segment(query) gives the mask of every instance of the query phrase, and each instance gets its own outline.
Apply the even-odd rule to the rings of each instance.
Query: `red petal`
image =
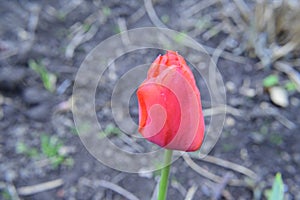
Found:
[[[172,140],[176,133],[178,129],[180,122],[180,111],[179,104],[177,100],[175,95],[167,88],[161,85],[157,84],[153,82],[144,82],[139,88],[137,92],[138,99],[139,103],[140,118],[139,127],[139,132],[146,138],[150,141],[160,146],[164,147]]]

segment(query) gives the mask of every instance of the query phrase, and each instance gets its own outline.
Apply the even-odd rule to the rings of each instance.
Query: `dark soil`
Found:
[[[17,199],[17,195],[22,199],[127,199],[111,189],[96,185],[101,180],[109,181],[127,190],[140,199],[151,199],[157,183],[157,172],[144,175],[121,172],[107,167],[91,156],[81,142],[75,128],[69,101],[72,94],[72,88],[77,70],[85,57],[97,44],[120,31],[117,20],[124,19],[128,29],[154,25],[142,8],[144,4],[140,1],[69,1],[0,1],[0,143],[0,199]],[[271,103],[269,96],[263,89],[262,81],[268,74],[278,73],[281,79],[286,79],[285,75],[277,72],[272,67],[261,69],[254,64],[258,61],[250,58],[243,64],[220,58],[218,66],[226,86],[227,105],[241,111],[241,116],[228,112],[221,138],[213,149],[210,155],[244,166],[254,171],[260,177],[250,186],[231,186],[226,184],[221,199],[259,199],[264,199],[264,191],[271,188],[275,174],[279,171],[283,177],[286,199],[300,199],[300,133],[298,133],[300,121],[300,95],[296,92],[289,92],[289,106],[283,109]],[[193,199],[212,199],[221,185],[205,178],[188,166],[181,157],[172,166],[168,199],[184,199],[187,191],[196,184],[197,189]],[[79,45],[71,56],[66,55],[66,48],[73,38],[76,26],[84,24],[89,17],[100,11],[100,18],[95,21],[100,25],[92,38]],[[43,152],[40,139],[44,135],[58,139],[62,144],[65,153],[63,162],[55,167]],[[166,23],[167,27],[180,31],[185,30],[178,14],[180,1],[175,1],[171,7],[167,1],[160,1],[154,6],[159,16],[170,16]],[[108,114],[108,102],[115,82],[111,82],[106,88],[98,88],[96,99],[97,116],[103,126],[113,123],[113,117]],[[40,77],[28,64],[31,59],[43,66],[50,72],[57,76],[56,89],[53,93],[46,90]],[[61,178],[64,184],[57,188],[28,195],[22,195],[18,189],[24,186],[30,186]],[[252,180],[236,172],[196,159],[194,161],[202,167],[222,177],[229,173],[235,178],[242,180]],[[140,54],[131,54],[132,58],[122,62],[126,67],[116,72],[118,76],[122,75],[124,69],[128,70],[139,63],[150,63],[159,53],[151,50],[146,57],[134,58]],[[224,35],[220,34],[205,42],[207,46],[217,47]],[[137,122],[137,106],[134,96],[131,102],[131,115]],[[141,8],[141,16],[134,18],[133,16]],[[110,136],[113,141],[118,141],[118,136]],[[200,42],[204,41],[200,35],[195,39]],[[36,16],[38,18],[37,25],[33,25]],[[254,90],[254,95],[248,94]],[[22,149],[22,144],[27,150]]]

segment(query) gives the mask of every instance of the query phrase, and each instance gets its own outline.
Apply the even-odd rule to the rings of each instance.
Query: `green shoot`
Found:
[[[112,124],[108,124],[104,130],[105,131],[101,131],[99,135],[101,139],[102,138],[107,137],[113,135],[119,135],[121,132],[119,128]]]
[[[54,74],[49,72],[42,63],[34,61],[35,60],[31,60],[33,59],[29,60],[29,67],[36,72],[40,76],[44,86],[48,91],[53,92],[55,90],[56,86],[56,82],[57,78]]]
[[[38,152],[36,148],[32,148],[28,147],[25,143],[21,142],[18,142],[16,146],[16,153],[21,154],[23,154],[31,158],[35,158],[38,157]]]
[[[268,195],[268,200],[283,200],[284,198],[284,185],[282,179],[282,177],[280,173],[277,173],[275,177],[271,191],[268,192],[267,197]]]
[[[270,75],[266,77],[263,79],[263,85],[265,88],[269,88],[278,84],[279,83],[279,79],[277,75]]]
[[[63,144],[57,137],[53,136],[50,137],[50,136],[43,134],[41,136],[41,150],[44,155],[49,159],[53,167],[56,168],[60,165],[65,161],[65,156],[60,154],[60,150],[63,145]]]
[[[292,92],[296,91],[297,89],[297,87],[295,83],[291,81],[290,81],[286,83],[285,86],[286,90]]]
[[[111,9],[110,8],[105,6],[105,7],[102,8],[102,13],[105,14],[103,15],[107,17],[111,15]]]

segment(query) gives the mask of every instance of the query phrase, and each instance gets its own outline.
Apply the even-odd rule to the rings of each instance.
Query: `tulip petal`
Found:
[[[180,123],[180,119],[181,113],[179,105],[175,95],[167,88],[161,85],[157,84],[153,82],[143,83],[138,90],[137,93],[139,104],[140,117],[139,130],[145,138],[163,147],[167,145],[173,138],[178,129]]]

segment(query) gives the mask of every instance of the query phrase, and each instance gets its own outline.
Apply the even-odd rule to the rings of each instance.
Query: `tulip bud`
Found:
[[[183,57],[176,52],[168,51],[164,56],[159,55],[149,69],[146,80],[140,85],[137,91],[137,95],[139,104],[139,131],[147,140],[167,149],[187,151],[195,151],[199,149],[203,141],[205,128],[200,97],[200,93],[196,85],[194,77],[191,70],[187,65]]]

